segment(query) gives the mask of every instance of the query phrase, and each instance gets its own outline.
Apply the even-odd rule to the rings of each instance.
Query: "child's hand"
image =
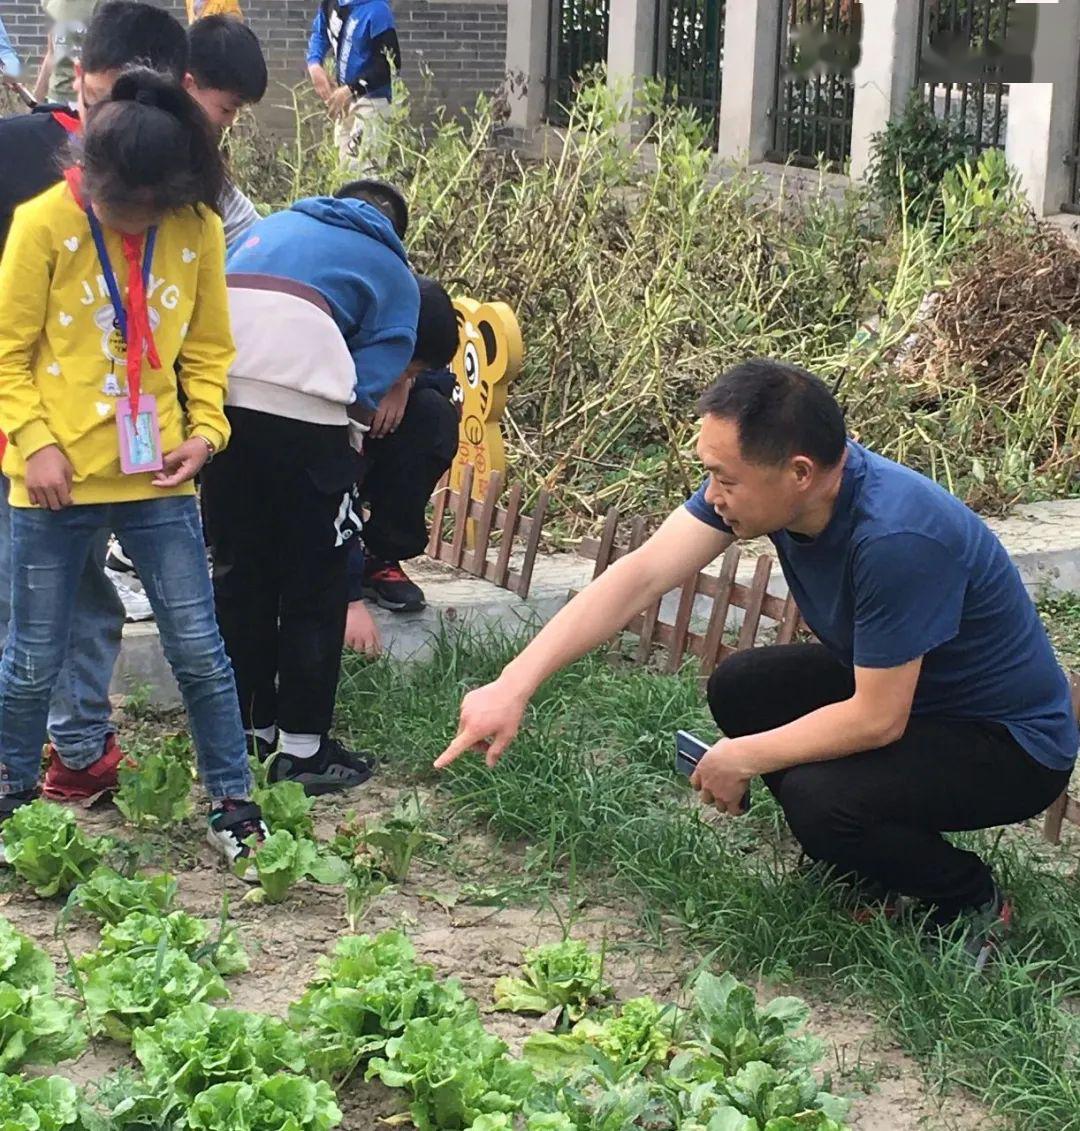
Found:
[[[311,64],[309,68],[309,75],[316,93],[322,101],[327,102],[333,92],[333,87],[324,67],[320,64]]]
[[[380,438],[397,431],[405,412],[412,387],[411,382],[398,380],[387,392],[379,402],[371,426],[371,437]]]
[[[381,635],[379,629],[363,601],[353,601],[348,604],[344,642],[346,647],[372,658],[378,657],[382,651]]]
[[[53,444],[40,449],[27,459],[25,481],[31,505],[57,511],[72,504],[71,489],[73,481],[73,467],[60,447]]]
[[[331,93],[326,100],[327,107],[331,118],[336,120],[344,117],[353,101],[353,94],[350,88],[346,86],[340,86]]]
[[[211,449],[205,440],[197,436],[190,438],[163,456],[163,469],[154,476],[152,482],[155,487],[164,488],[176,487],[195,477],[210,457]]]

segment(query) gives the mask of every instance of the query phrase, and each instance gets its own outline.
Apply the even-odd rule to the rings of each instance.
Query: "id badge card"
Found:
[[[118,398],[116,409],[121,469],[124,474],[134,474],[159,471],[163,466],[159,420],[155,396],[143,394],[139,398],[139,410],[137,419],[133,416],[129,397]]]

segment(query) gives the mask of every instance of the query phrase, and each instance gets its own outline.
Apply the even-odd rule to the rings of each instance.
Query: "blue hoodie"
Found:
[[[227,257],[227,273],[275,276],[304,284],[322,295],[354,361],[356,372],[356,401],[367,409],[374,409],[411,360],[415,344],[420,295],[404,249],[389,220],[373,206],[359,200],[316,197],[297,201],[291,208],[256,222],[247,236]]]

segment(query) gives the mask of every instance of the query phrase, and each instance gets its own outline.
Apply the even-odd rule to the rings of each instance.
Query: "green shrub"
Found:
[[[903,114],[874,136],[872,144],[872,163],[868,178],[877,199],[887,214],[899,219],[905,212],[910,222],[923,222],[939,207],[941,187],[947,175],[973,152],[972,139],[953,121],[938,118],[918,89],[910,95]]]

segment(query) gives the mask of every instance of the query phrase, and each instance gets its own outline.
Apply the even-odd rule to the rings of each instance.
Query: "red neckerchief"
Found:
[[[132,417],[137,419],[141,380],[142,362],[144,351],[152,369],[160,371],[161,365],[150,323],[143,277],[143,255],[145,238],[122,234],[122,246],[128,266],[127,341],[126,361],[128,384],[128,394]]]
[[[51,111],[51,117],[69,134],[78,134],[82,132],[82,122],[78,116],[68,112],[60,110]]]

